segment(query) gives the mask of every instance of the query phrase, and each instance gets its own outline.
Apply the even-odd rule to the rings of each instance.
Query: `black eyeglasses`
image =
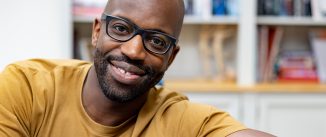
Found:
[[[106,21],[106,34],[115,40],[122,42],[125,42],[131,39],[138,34],[141,35],[143,43],[145,49],[153,53],[160,54],[165,54],[172,46],[176,45],[177,39],[162,32],[157,31],[153,30],[148,30],[142,29],[135,24],[127,20],[122,18],[104,14],[103,13],[101,19]]]

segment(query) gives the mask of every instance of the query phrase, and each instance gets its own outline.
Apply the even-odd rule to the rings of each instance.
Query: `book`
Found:
[[[258,51],[258,55],[259,73],[258,80],[262,82],[269,82],[273,80],[276,77],[274,73],[274,68],[279,51],[283,34],[283,28],[279,27],[274,27],[262,26],[260,29],[260,39]]]
[[[311,16],[311,0],[258,0],[258,15],[281,16]],[[314,1],[318,1],[320,0],[316,0]]]
[[[264,15],[265,14],[264,11],[264,1],[262,0],[258,0],[257,5],[258,9],[257,10],[257,14],[260,15]]]
[[[297,16],[311,16],[311,1],[309,0],[295,0],[293,1],[294,3],[294,15]]]
[[[310,82],[315,83],[319,82],[319,81],[313,57],[311,51],[284,51],[280,56],[280,58],[277,65],[278,82]]]
[[[273,0],[273,6],[272,11],[273,9],[273,14],[271,15],[281,15],[281,11],[283,7],[284,8],[283,6],[282,8],[282,1],[284,0]]]
[[[273,80],[276,76],[274,72],[274,67],[276,63],[277,60],[276,60],[279,53],[280,46],[284,31],[283,28],[279,27],[276,27],[274,31],[274,35],[271,36],[270,43],[269,42],[270,49],[270,53],[269,51],[268,56],[269,54],[266,66],[265,75],[264,81],[269,81]]]
[[[325,62],[326,56],[325,52],[326,50],[326,30],[312,30],[310,33],[310,40],[312,47],[314,55],[315,58],[317,63],[316,63],[318,75],[320,80],[322,83],[326,83],[326,60]]]
[[[320,11],[323,17],[325,18],[326,16],[326,1],[324,0],[319,0],[320,4],[319,2],[320,7]]]
[[[267,60],[267,55],[266,57],[268,50],[267,52],[268,47],[267,49],[268,41],[268,34],[269,28],[266,26],[261,26],[259,29],[259,39],[258,56],[258,67],[259,69],[258,74],[259,72],[258,77],[258,81],[263,81],[263,76]]]
[[[184,0],[185,8],[185,14],[188,15],[193,15],[194,13],[194,0]]]
[[[280,58],[278,62],[279,67],[282,68],[300,68],[311,69],[315,68],[315,65],[312,53],[310,52],[312,51],[303,51],[300,50],[296,51],[286,51],[282,53],[281,52]]]
[[[211,7],[212,3],[211,2],[213,1],[209,0],[194,0],[194,16],[200,17],[206,20],[210,19],[212,16],[212,5]]]
[[[314,83],[319,83],[319,80],[315,69],[296,68],[281,68],[279,71],[279,75],[277,81],[278,83],[282,82],[283,83],[288,82],[292,82],[299,83],[297,82]]]
[[[294,15],[297,16],[303,16],[304,15],[303,12],[304,14],[303,9],[304,9],[303,5],[303,1],[301,0],[295,0],[293,1],[294,7]]]
[[[325,0],[311,0],[312,14],[313,19],[316,20],[322,20],[326,18],[326,4]]]
[[[226,15],[227,13],[226,4],[226,0],[212,0],[212,14],[216,16]]]
[[[275,2],[273,2],[277,0],[262,0],[263,2],[263,15],[275,15],[278,13],[275,13],[275,8],[273,7],[276,7]]]
[[[213,16],[227,16],[225,15],[232,16],[238,16],[239,12],[239,0],[184,0],[185,6],[185,14],[187,15],[191,15],[205,19],[209,19]]]
[[[227,0],[226,5],[227,15],[232,16],[238,16],[239,14],[239,0]]]
[[[311,16],[312,14],[311,0],[303,0],[303,14],[301,15],[306,16]]]
[[[281,4],[281,7],[279,13],[280,16],[290,16],[294,15],[294,1],[292,0],[282,0],[280,4]]]

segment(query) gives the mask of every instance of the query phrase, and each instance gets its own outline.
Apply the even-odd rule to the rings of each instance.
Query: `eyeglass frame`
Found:
[[[106,21],[105,27],[106,34],[111,38],[120,42],[125,42],[130,40],[137,35],[139,35],[142,37],[143,47],[148,51],[152,53],[163,55],[167,53],[170,49],[172,47],[176,46],[178,39],[163,32],[152,30],[147,29],[143,29],[134,23],[126,19],[119,17],[116,16],[110,15],[103,13],[101,17],[101,21],[102,20]],[[132,25],[132,27],[134,30],[134,31],[131,37],[126,40],[120,40],[110,35],[108,31],[108,26],[111,19],[116,19],[121,20],[127,23],[128,24]],[[143,34],[146,33],[151,33],[160,34],[166,37],[170,40],[170,44],[169,42],[168,47],[164,52],[159,52],[153,51],[149,49],[148,49],[145,45]]]

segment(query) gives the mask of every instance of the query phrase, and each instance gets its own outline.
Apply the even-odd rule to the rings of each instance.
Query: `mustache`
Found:
[[[128,57],[124,55],[119,56],[113,55],[107,55],[105,58],[105,60],[109,62],[112,61],[120,61],[125,62],[129,64],[133,65],[143,70],[143,72],[144,70],[146,74],[153,75],[155,73],[153,68],[152,67],[143,65],[143,61],[139,60],[133,60]]]

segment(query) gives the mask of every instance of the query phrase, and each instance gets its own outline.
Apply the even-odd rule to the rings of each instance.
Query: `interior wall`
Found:
[[[71,2],[66,0],[0,0],[1,4],[0,5],[0,71],[9,63],[14,61],[23,60],[31,58],[71,58],[72,50],[72,25]]]

